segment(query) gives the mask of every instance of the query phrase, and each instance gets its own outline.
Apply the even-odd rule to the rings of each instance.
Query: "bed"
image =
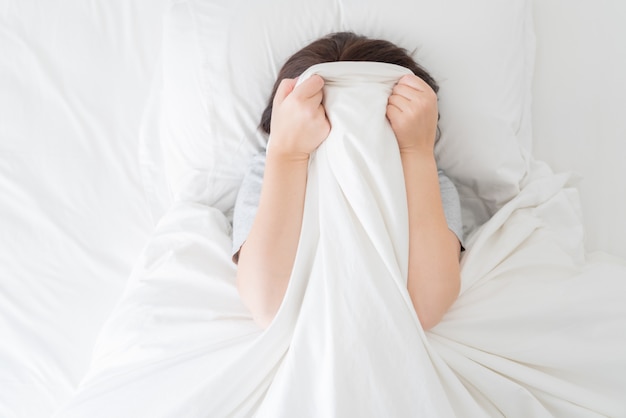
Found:
[[[411,342],[425,348],[435,366],[419,363],[441,384],[432,397],[452,401],[425,402],[423,412],[441,416],[478,405],[485,416],[626,416],[624,373],[625,316],[622,301],[626,267],[626,185],[624,109],[626,58],[622,44],[626,5],[607,1],[591,6],[582,2],[516,0],[505,5],[488,0],[471,4],[397,1],[396,7],[409,10],[401,16],[374,1],[275,2],[271,10],[251,1],[225,3],[203,0],[66,3],[4,0],[0,6],[0,249],[0,417],[157,416],[272,416],[270,401],[261,409],[263,396],[279,401],[289,379],[267,391],[285,347],[263,343],[264,367],[219,368],[246,351],[243,343],[260,335],[231,286],[234,268],[228,253],[233,201],[248,161],[264,145],[256,130],[258,108],[264,104],[280,62],[306,42],[331,31],[348,29],[404,44],[439,77],[443,135],[437,154],[462,194],[468,246],[464,261],[465,295],[439,327]],[[556,301],[564,308],[598,295],[605,306],[595,311],[604,326],[573,316],[559,330],[581,325],[591,343],[570,350],[570,360],[582,360],[590,370],[572,369],[550,356],[522,356],[489,334],[506,333],[522,346],[532,330],[506,328],[524,311],[512,313],[514,294],[482,305],[488,311],[471,311],[490,292],[507,293],[484,285],[496,273],[507,277],[514,261],[518,272],[530,267],[536,280],[516,282],[518,295],[552,271],[577,271],[578,293],[567,293],[562,283],[545,289],[544,306]],[[508,241],[508,248],[476,231],[499,231],[507,224],[513,237],[534,221],[522,217],[508,224],[528,183],[550,177],[529,198],[549,189],[569,211],[538,210],[541,221],[558,225],[536,243],[557,242],[564,258],[537,255],[540,247]],[[511,314],[498,324],[477,319],[486,312]],[[587,349],[606,360],[598,373],[598,359],[587,359]],[[563,340],[542,339],[536,345],[563,344]],[[526,177],[530,167],[542,177]],[[463,329],[483,331],[465,336]],[[483,264],[482,254],[494,254]],[[484,370],[496,370],[502,380]]]

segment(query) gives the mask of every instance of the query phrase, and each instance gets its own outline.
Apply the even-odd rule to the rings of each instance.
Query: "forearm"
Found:
[[[268,152],[260,201],[255,219],[248,237],[240,251],[237,275],[237,287],[243,302],[251,311],[256,322],[265,328],[272,321],[284,297],[293,266],[301,229],[308,165],[308,156],[294,157]]]
[[[440,192],[437,168],[433,153],[412,150],[401,154],[406,186],[409,215],[409,246],[408,289],[414,306],[424,329],[429,329],[438,323],[458,295],[460,284],[459,259],[460,245],[456,236],[449,230],[443,208]]]

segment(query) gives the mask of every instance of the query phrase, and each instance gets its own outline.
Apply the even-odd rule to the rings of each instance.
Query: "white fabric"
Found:
[[[154,68],[161,35],[161,1],[42,1],[0,0],[0,225],[0,417],[46,417],[74,390],[87,368],[96,335],[124,287],[128,272],[153,227],[148,221],[136,159],[138,120]],[[538,44],[533,90],[534,150],[556,170],[572,170],[585,176],[580,185],[589,248],[607,250],[626,257],[626,166],[622,161],[626,152],[624,106],[626,65],[621,40],[626,37],[623,2],[594,3],[578,0],[534,0],[535,28]],[[151,294],[129,290],[121,306],[141,306],[147,319],[156,314],[158,321],[118,323],[100,338],[103,342],[124,328],[128,351],[115,354],[119,359],[135,352],[137,365],[144,350],[152,349],[153,368],[143,373],[145,391],[123,385],[111,394],[122,408],[158,406],[177,402],[176,397],[212,369],[199,359],[182,368],[183,358],[192,358],[212,332],[204,321],[212,314],[205,301],[220,309],[226,286],[210,278],[221,274],[232,279],[233,270],[227,257],[228,227],[219,213],[200,205],[182,204],[168,215],[169,236],[161,224],[149,248],[163,258],[140,261],[151,273],[138,269],[135,275],[150,283]],[[265,99],[281,60],[321,32],[337,15],[336,3],[289,1],[266,10],[236,10],[233,6],[244,2],[209,2],[202,10],[194,6],[174,19],[168,12],[166,22],[180,20],[180,26],[168,26],[165,36],[183,57],[203,52],[209,69],[238,75],[227,84],[234,87],[242,69],[233,64],[244,58],[273,65],[255,90],[254,107]],[[515,9],[507,2],[444,2],[419,0],[402,4],[424,12],[411,28],[391,25],[395,2],[349,3],[363,9],[349,16],[364,34],[387,36],[409,48],[421,39],[426,45],[437,39],[449,40],[442,51],[417,49],[418,59],[463,47],[467,54],[455,61],[454,72],[493,52],[492,45],[510,49],[511,55],[499,54],[502,60],[522,54],[516,33]],[[491,324],[475,308],[471,326],[461,320],[465,311],[461,302],[453,310],[457,328],[476,335],[462,340],[470,346],[482,340]],[[583,278],[604,285],[617,268],[598,261],[583,269]],[[253,126],[258,115],[248,120],[249,104],[245,99],[218,116]],[[144,144],[162,146],[156,133],[161,118],[153,111],[156,129],[144,129]],[[225,137],[241,142],[242,160],[253,153],[245,137],[235,128]],[[517,66],[497,65],[490,69],[499,78],[518,72]],[[416,32],[440,25],[441,33],[422,39]],[[517,336],[505,320],[492,333]],[[488,279],[474,299],[490,299]],[[215,30],[194,31],[194,25],[209,21]],[[148,328],[158,336],[149,347],[145,344]],[[295,10],[305,12],[306,21],[292,22]],[[495,299],[488,318],[497,319],[499,309]],[[531,266],[531,273],[541,272],[548,262]],[[180,284],[182,271],[198,273]],[[189,121],[208,123],[213,119],[200,115]],[[100,345],[99,354],[109,351],[112,345]],[[164,180],[162,165],[153,174]],[[482,18],[493,20],[488,27],[477,21]],[[188,61],[180,61],[180,68],[192,69]],[[214,87],[227,83],[216,75]],[[256,27],[265,20],[272,30]],[[444,327],[453,327],[451,312]],[[166,244],[173,247],[166,263]],[[518,289],[525,289],[524,278],[519,279]],[[168,369],[166,359],[180,366]],[[521,266],[525,261],[520,254],[515,262]],[[595,366],[581,355],[581,363]],[[481,365],[464,373],[471,376]],[[540,252],[525,251],[530,258]],[[90,402],[103,401],[100,394]],[[148,154],[160,149],[147,147]],[[189,99],[187,89],[179,93]]]
[[[326,78],[325,103],[333,129],[311,161],[302,234],[292,278],[277,317],[267,330],[261,333],[240,303],[234,283],[235,270],[230,260],[230,225],[222,212],[195,202],[179,202],[163,218],[137,266],[122,300],[110,317],[98,341],[91,369],[73,401],[56,417],[188,417],[255,416],[264,417],[321,416],[460,416],[553,417],[625,416],[626,412],[626,306],[622,301],[626,286],[626,264],[608,260],[585,261],[577,193],[567,185],[567,176],[553,175],[544,164],[534,162],[520,193],[469,238],[462,262],[462,294],[440,324],[427,334],[421,329],[405,288],[407,259],[406,210],[402,173],[395,140],[383,113],[391,85],[405,71],[393,65],[327,64],[311,69]]]
[[[155,68],[160,44],[162,6],[151,0],[124,2],[94,1],[38,1],[0,0],[0,418],[49,418],[55,409],[70,397],[89,366],[93,345],[103,323],[121,294],[133,265],[153,228],[148,215],[137,157],[138,133],[141,114]]]
[[[530,0],[433,1],[429,0],[318,0],[285,0],[224,2],[211,0],[173,1],[165,17],[163,64],[163,82],[160,88],[160,117],[156,122],[161,136],[147,136],[142,144],[146,171],[166,173],[147,177],[152,211],[158,219],[175,199],[189,199],[220,208],[230,216],[238,189],[250,159],[265,147],[265,139],[257,129],[278,71],[288,57],[315,39],[336,31],[351,31],[374,38],[386,39],[406,49],[440,84],[439,98],[441,141],[436,150],[441,168],[456,183],[461,196],[466,233],[487,220],[495,211],[519,192],[519,185],[527,171],[523,147],[530,149],[530,90],[534,56],[534,38]]]

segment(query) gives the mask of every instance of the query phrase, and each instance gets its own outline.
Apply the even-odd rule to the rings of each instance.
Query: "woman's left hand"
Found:
[[[437,95],[427,83],[415,75],[411,74],[402,77],[394,87],[388,101],[386,115],[396,136],[398,143],[401,152],[414,151],[433,154],[438,117]]]

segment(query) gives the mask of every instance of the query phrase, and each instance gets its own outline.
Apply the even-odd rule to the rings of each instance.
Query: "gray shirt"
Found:
[[[236,201],[233,218],[233,245],[232,249],[233,259],[237,261],[238,252],[248,236],[255,218],[260,198],[265,166],[266,154],[262,152],[253,157],[248,171],[243,180]],[[438,175],[442,202],[445,216],[449,228],[458,238],[462,246],[463,234],[460,202],[458,193],[453,183],[440,169]]]

